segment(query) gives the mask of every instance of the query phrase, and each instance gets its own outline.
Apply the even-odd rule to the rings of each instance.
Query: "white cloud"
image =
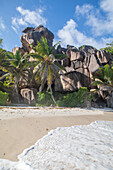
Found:
[[[108,13],[109,17],[113,17],[111,16],[112,14],[113,16],[113,0],[101,0],[100,5],[100,6],[103,11]],[[110,14],[110,15],[109,15],[109,14]]]
[[[20,16],[18,17],[12,17],[12,24],[13,28],[17,29],[21,26],[25,26],[30,25],[37,26],[41,24],[44,25],[46,25],[47,20],[45,20],[47,19],[43,17],[43,9],[40,9],[42,8],[35,10],[37,11],[31,11],[27,9],[23,9],[23,8],[19,6],[19,7],[16,8],[16,9],[20,14]]]
[[[11,26],[12,28],[16,33],[17,34],[19,34],[17,30],[14,26]]]
[[[75,10],[76,14],[82,14],[80,15],[88,14],[93,8],[93,6],[89,4],[86,4],[82,6],[82,8],[78,5],[77,5]]]
[[[106,34],[112,34],[113,32],[113,16],[112,18],[113,14],[113,0],[101,0],[100,3],[100,9],[97,9],[92,6],[88,4],[86,4],[82,6],[77,5],[75,11],[77,16],[80,15],[84,16],[85,17],[84,21],[86,25],[90,26],[93,34],[95,36],[100,36]],[[104,16],[101,15],[101,12],[104,12]]]
[[[60,38],[62,45],[66,47],[68,45],[66,44],[77,46],[75,47],[80,47],[82,45],[87,44],[85,45],[90,45],[96,47],[98,49],[99,49],[106,46],[106,44],[105,46],[106,42],[110,42],[113,41],[113,38],[108,39],[102,38],[98,41],[97,42],[94,38],[90,37],[87,36],[82,33],[83,32],[78,31],[76,22],[74,20],[70,19],[62,29],[57,32],[59,33],[57,33],[59,38]]]
[[[64,45],[69,44],[74,44],[75,40],[74,42],[73,34],[73,30],[75,33],[76,29],[75,29],[77,25],[71,18],[69,22],[68,20],[67,23],[62,29],[58,31],[58,37],[62,40],[62,44]]]
[[[5,25],[3,20],[1,16],[0,19],[0,28],[1,30],[5,30]]]

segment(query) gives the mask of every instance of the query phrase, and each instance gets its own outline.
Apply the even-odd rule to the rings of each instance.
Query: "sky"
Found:
[[[49,29],[54,35],[54,43],[60,40],[61,42],[61,46],[66,48],[67,44],[72,45],[78,48],[83,45],[90,45],[95,47],[98,49],[105,47],[107,43],[111,43],[113,40],[113,0],[0,0],[0,36],[3,40],[3,46],[6,50],[11,51],[15,47],[21,47],[21,43],[20,38],[23,29],[28,26],[36,27],[41,24]]]

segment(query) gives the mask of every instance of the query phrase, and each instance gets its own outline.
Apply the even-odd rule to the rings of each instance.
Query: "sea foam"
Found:
[[[110,169],[109,170],[113,169],[113,122],[109,121],[98,121],[94,122],[89,125],[81,125],[69,127],[60,127],[56,129],[51,131],[45,136],[36,142],[36,144],[27,149],[26,148],[22,154],[18,156],[19,160],[19,162],[13,162],[6,160],[1,159],[0,162],[0,170],[48,170],[46,169],[58,170],[62,169],[69,170],[79,170],[77,169],[83,170],[81,169],[90,170],[106,170]]]

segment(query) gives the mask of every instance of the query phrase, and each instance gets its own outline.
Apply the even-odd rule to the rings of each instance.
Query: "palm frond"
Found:
[[[59,70],[63,70],[63,71],[67,72],[65,68],[66,67],[64,67],[58,63],[54,63],[54,64]]]
[[[6,73],[6,74],[0,77],[0,81],[4,79],[5,78],[10,75],[10,73]]]
[[[43,56],[42,56],[37,53],[31,53],[27,55],[29,56],[27,57],[31,57],[35,59],[39,59],[39,60],[43,59]]]
[[[38,52],[39,55],[44,56],[45,55],[49,55],[49,47],[47,41],[47,39],[43,37],[42,36],[40,41],[41,42],[37,41],[37,46],[35,48],[35,52]]]
[[[54,57],[55,55],[55,59],[63,59],[69,57],[65,54],[55,54]]]
[[[61,41],[58,41],[50,50],[50,54],[53,54],[57,45],[60,45]]]

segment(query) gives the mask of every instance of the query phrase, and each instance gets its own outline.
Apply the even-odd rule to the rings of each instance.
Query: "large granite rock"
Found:
[[[107,102],[107,105],[109,108],[113,108],[113,93],[112,91],[111,95],[106,98]]]
[[[86,46],[86,45],[82,47],[78,50],[77,48],[73,46],[67,45],[67,49],[66,54],[67,54],[69,58],[68,58],[61,60],[61,65],[65,67],[66,70],[66,74],[64,71],[62,75],[61,73],[60,79],[56,80],[55,83],[55,90],[58,91],[74,91],[79,88],[83,86],[87,87],[87,88],[91,87],[92,77],[93,74],[98,70],[100,66],[104,65],[107,63],[109,64],[110,60],[111,62],[113,58],[108,52],[102,51],[100,51],[95,48],[91,46]],[[59,53],[61,53],[61,46],[59,46]],[[79,87],[78,85],[79,83]]]
[[[97,70],[99,69],[100,65],[95,55],[93,53],[89,58],[89,62],[86,62],[86,64],[90,72],[93,73]]]
[[[88,70],[86,69],[80,68],[75,71],[71,71],[70,73],[60,75],[60,78],[57,78],[55,81],[55,91],[63,92],[67,91],[68,92],[72,92],[77,90],[82,87],[87,87],[89,88],[90,83],[90,79]]]
[[[46,38],[48,42],[48,45],[51,46],[52,46],[53,41],[54,37],[54,34],[45,27],[43,25],[39,25],[39,26],[35,28],[34,32],[37,33],[37,32],[41,34],[40,35]]]
[[[97,53],[97,57],[101,64],[106,64],[110,61],[112,57],[109,52],[107,52],[103,50],[101,51],[97,51],[96,55]]]
[[[65,75],[61,75],[60,78],[56,79],[55,84],[55,91],[63,92],[67,91],[65,92],[72,92],[78,90],[76,89],[83,86],[80,85],[79,87],[79,81],[77,77],[76,73],[72,72],[72,73]]]
[[[12,52],[15,54],[17,49],[18,50],[22,53],[22,55],[26,52],[30,53],[32,50],[31,46],[30,46],[31,44],[36,45],[38,40],[39,42],[42,36],[46,38],[49,46],[52,46],[53,41],[54,37],[53,33],[50,31],[45,27],[41,25],[39,25],[39,26],[35,28],[31,27],[27,27],[21,32],[25,33],[21,36],[21,39],[22,45],[20,49],[19,47],[13,48]]]
[[[33,89],[32,87],[32,89],[26,88],[25,89],[21,89],[20,93],[22,97],[21,102],[25,104],[35,104],[36,100],[37,89]]]
[[[83,61],[84,59],[84,53],[81,51],[76,50],[74,49],[75,50],[71,49],[71,56],[70,60],[72,61],[76,60],[79,61]]]
[[[56,52],[58,54],[66,54],[67,49],[66,48],[62,48],[60,44],[59,46],[58,44]]]
[[[61,60],[61,64],[63,67],[67,67],[70,66],[71,62],[70,64],[70,58],[66,58],[68,57],[65,58]]]
[[[97,49],[91,46],[85,45],[81,48],[79,49],[85,53],[85,57],[87,54],[95,54],[97,51]]]
[[[107,86],[104,85],[100,85],[99,88],[99,93],[102,98],[106,103],[107,107],[112,108],[113,108],[113,88],[110,86],[105,85]]]

